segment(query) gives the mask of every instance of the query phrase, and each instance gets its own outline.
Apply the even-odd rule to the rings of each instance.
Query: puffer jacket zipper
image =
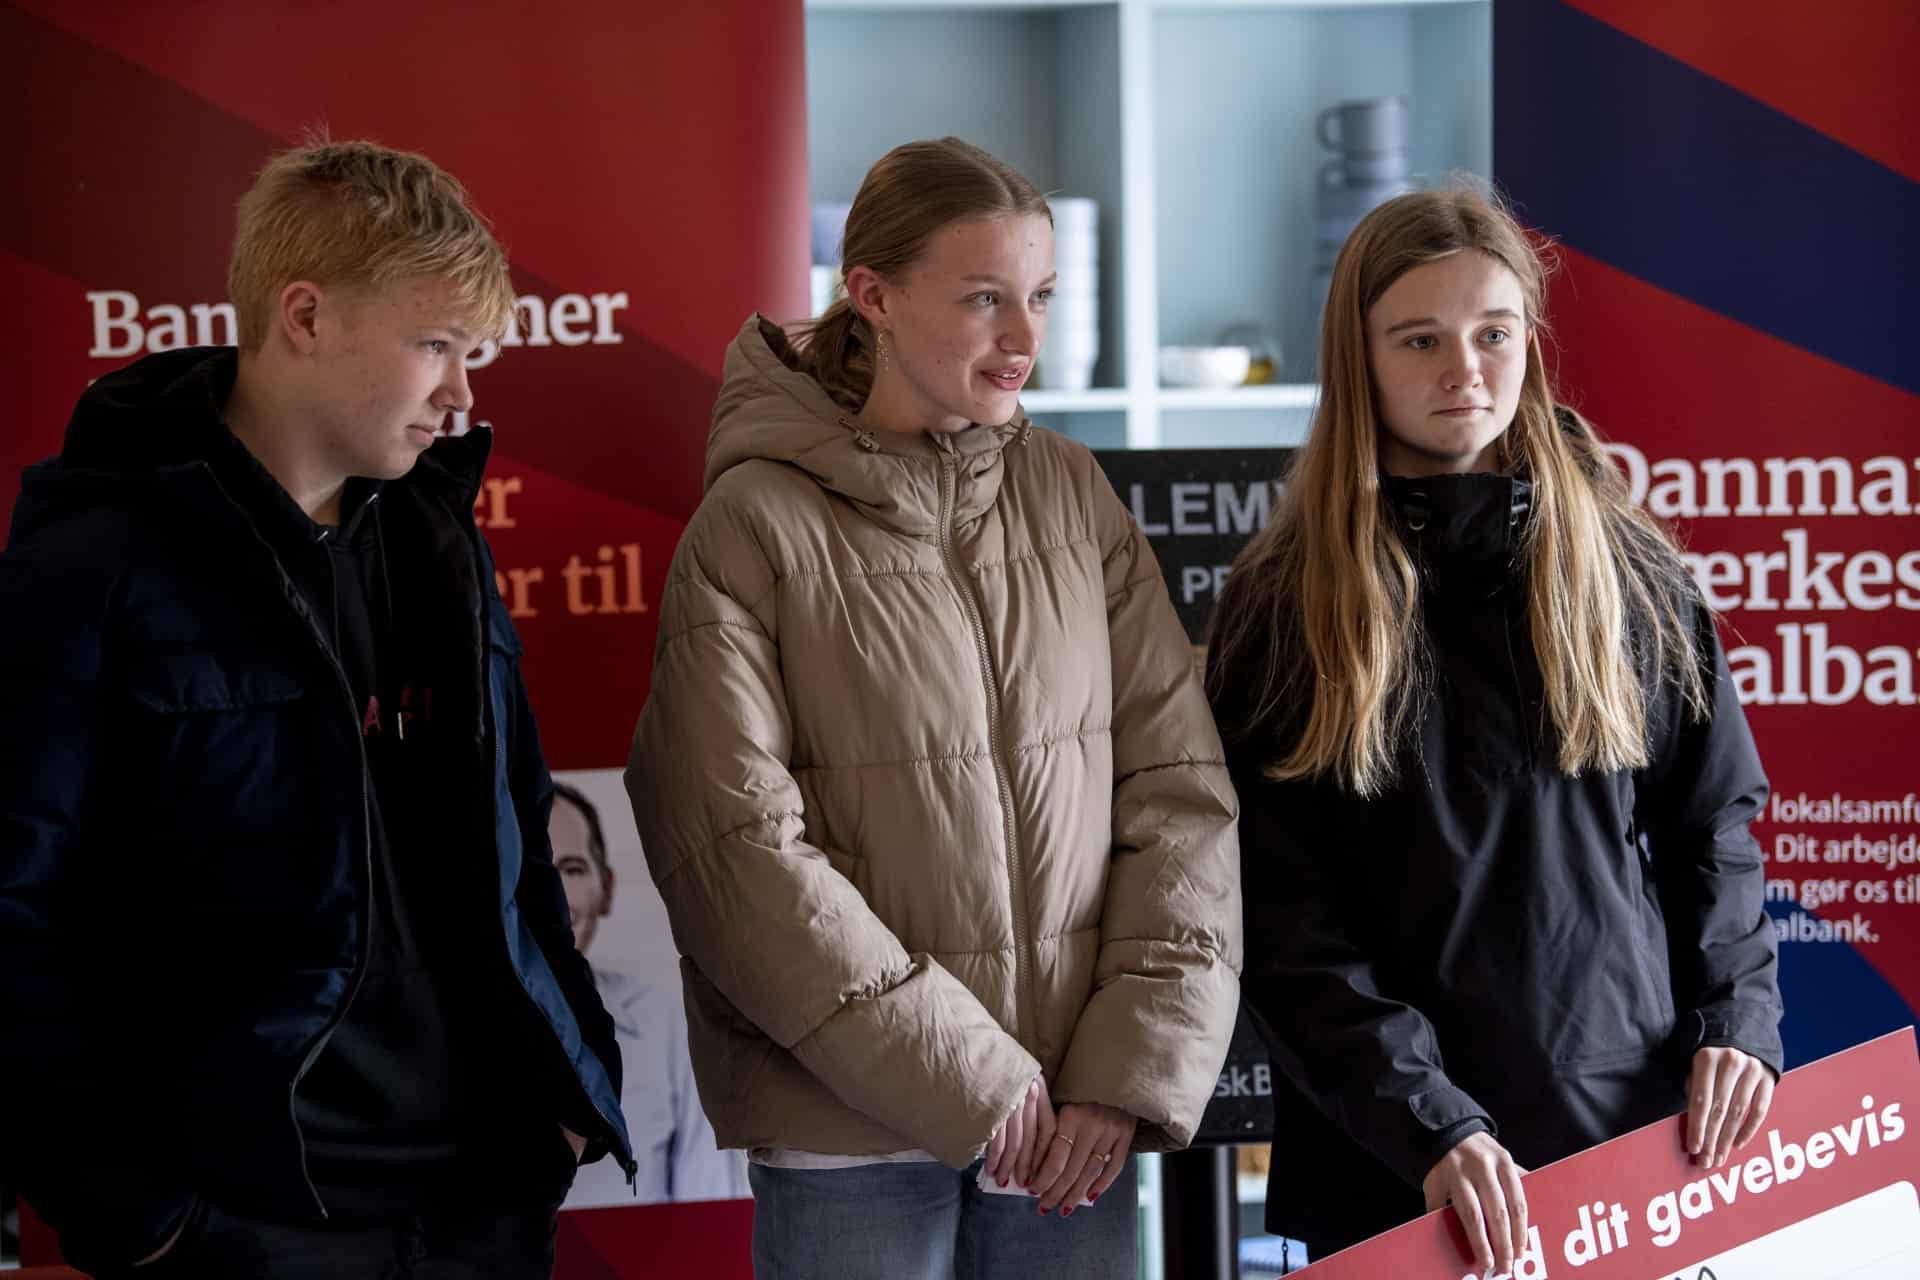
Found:
[[[957,468],[950,441],[940,437],[942,477],[939,528],[940,549],[948,574],[955,582],[973,634],[986,697],[990,751],[1003,821],[1015,948],[1015,1000],[1018,1037],[1026,1047],[1037,1052],[1038,1043],[1033,1024],[1034,1010],[1032,941],[1025,882],[1010,785],[1002,741],[1000,703],[984,621],[971,578],[962,572],[952,543],[956,513]]]
[[[328,647],[317,622],[282,569],[282,587],[294,612],[301,619],[335,676],[346,705],[360,762],[360,786],[362,829],[362,880],[358,887],[363,905],[371,900],[373,875],[370,800],[370,768],[360,727],[360,717],[345,669]],[[297,1088],[348,1013],[364,979],[370,958],[371,929],[363,927],[355,967],[341,1002],[308,1049],[288,1086],[289,1115],[298,1145],[303,1180],[323,1220],[331,1218],[328,1210],[311,1176],[308,1151],[298,1113]],[[235,510],[260,544],[278,564],[278,556],[246,509],[228,493],[210,466],[201,463],[214,487]]]

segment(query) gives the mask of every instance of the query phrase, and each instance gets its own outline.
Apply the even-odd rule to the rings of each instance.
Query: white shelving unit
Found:
[[[1411,169],[1430,179],[1460,168],[1484,176],[1491,170],[1491,0],[806,0],[810,179],[814,201],[849,201],[868,166],[894,144],[952,133],[987,147],[1051,192],[1094,197],[1101,204],[1102,351],[1090,392],[1029,392],[1022,401],[1036,418],[1100,447],[1290,444],[1303,438],[1316,392],[1312,384],[1315,182],[1330,156],[1314,138],[1316,112],[1343,100],[1402,93],[1411,99]],[[1281,341],[1280,384],[1218,391],[1158,387],[1158,347],[1209,344],[1236,322],[1257,324]]]
[[[1020,398],[1024,406],[1031,414],[1111,413],[1127,411],[1131,403],[1130,393],[1124,388],[1097,388],[1084,391],[1054,391],[1039,389],[1026,391]]]
[[[1225,389],[1186,389],[1164,388],[1158,392],[1159,405],[1166,410],[1206,410],[1311,409],[1317,398],[1317,387],[1310,383],[1237,387]]]

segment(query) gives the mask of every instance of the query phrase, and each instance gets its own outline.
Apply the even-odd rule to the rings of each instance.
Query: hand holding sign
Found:
[[[1733,1150],[1746,1146],[1758,1134],[1770,1108],[1775,1084],[1770,1070],[1757,1059],[1735,1048],[1710,1046],[1699,1049],[1694,1055],[1688,1086],[1687,1150],[1699,1166],[1710,1168],[1725,1165]]]
[[[1720,1052],[1700,1060],[1715,1067],[1709,1098],[1726,1098],[1721,1132],[1712,1138],[1677,1115],[1526,1174],[1528,1238],[1513,1256],[1511,1280],[1803,1280],[1812,1276],[1866,1280],[1920,1276],[1920,1154],[1905,1114],[1920,1096],[1920,1059],[1911,1027],[1793,1071],[1776,1095],[1770,1075],[1742,1108],[1744,1065]],[[1450,1218],[1436,1213],[1323,1259],[1301,1274],[1320,1280],[1460,1280],[1468,1253],[1482,1277],[1490,1242],[1464,1243]],[[1753,1154],[1707,1173],[1690,1147],[1698,1137],[1703,1154],[1732,1148],[1749,1122],[1761,1131]]]
[[[1527,1209],[1520,1168],[1505,1148],[1484,1131],[1463,1139],[1428,1173],[1421,1186],[1429,1212],[1451,1204],[1459,1218],[1481,1273],[1511,1273],[1517,1258],[1526,1251],[1528,1235]]]

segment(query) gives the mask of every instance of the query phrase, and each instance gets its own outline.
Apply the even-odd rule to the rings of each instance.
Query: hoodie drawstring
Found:
[[[837,419],[837,424],[852,432],[856,441],[859,446],[869,452],[878,452],[880,448],[878,441],[870,431],[857,426],[846,415],[840,415]]]
[[[870,452],[879,452],[880,446],[875,436],[868,430],[858,426],[844,414],[836,418],[839,425],[853,433],[856,443],[862,448]],[[1028,443],[1035,427],[1031,419],[1023,416],[1018,423],[1008,423],[1004,429],[1010,431],[1014,437],[1013,443],[1024,445]]]

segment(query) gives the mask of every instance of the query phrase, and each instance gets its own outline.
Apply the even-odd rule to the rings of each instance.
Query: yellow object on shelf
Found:
[[[1267,385],[1277,381],[1280,372],[1281,350],[1277,337],[1270,331],[1257,324],[1244,322],[1232,325],[1223,331],[1219,340],[1222,345],[1247,347],[1252,361],[1241,385]]]

